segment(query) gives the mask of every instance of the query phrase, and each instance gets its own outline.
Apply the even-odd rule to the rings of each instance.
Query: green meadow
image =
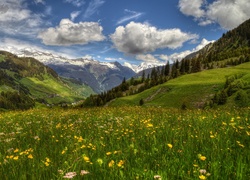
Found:
[[[183,75],[177,78],[169,80],[169,81],[163,84],[156,86],[144,91],[141,93],[116,99],[109,104],[109,106],[125,106],[129,105],[131,106],[135,106],[139,105],[140,98],[144,100],[144,106],[160,106],[170,108],[181,108],[182,103],[185,103],[189,109],[193,109],[202,108],[206,102],[212,99],[214,94],[223,88],[225,84],[227,77],[234,75],[244,75],[240,78],[249,84],[250,84],[250,63],[248,62],[237,66],[225,68],[221,68],[209,70],[202,71],[202,72]],[[234,104],[228,104],[229,108],[234,107]]]
[[[123,107],[94,108],[88,109],[50,109],[0,113],[0,171],[1,179],[11,180],[64,179],[85,179],[104,180],[117,179],[121,180],[136,179],[149,180],[153,179],[172,180],[182,179],[189,180],[207,179],[220,180],[229,179],[246,180],[250,178],[250,109],[218,110],[188,110],[184,111],[157,107]]]

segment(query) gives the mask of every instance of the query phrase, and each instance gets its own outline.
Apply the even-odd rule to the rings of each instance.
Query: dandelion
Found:
[[[200,154],[198,154],[198,158],[203,161],[207,160],[206,159],[206,157]]]
[[[199,179],[204,180],[206,179],[206,176],[202,175],[201,176],[200,174]]]
[[[112,152],[107,152],[106,155],[108,156],[112,154]]]
[[[14,153],[16,153],[20,150],[18,149],[16,149],[15,148]]]
[[[90,161],[89,157],[88,157],[84,155],[83,154],[83,158],[85,162],[90,162]]]
[[[120,160],[117,165],[119,167],[123,167],[124,163],[124,161],[122,160]]]
[[[114,163],[115,163],[114,160],[111,160],[108,165],[109,167],[113,167]]]
[[[170,149],[174,146],[172,144],[167,144],[167,145]]]
[[[33,159],[33,155],[31,154],[29,154],[28,157],[29,159]]]

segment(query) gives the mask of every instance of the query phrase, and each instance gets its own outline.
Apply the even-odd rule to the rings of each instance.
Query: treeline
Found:
[[[175,61],[171,66],[169,62],[168,61],[166,65],[165,66],[152,68],[151,73],[149,73],[146,78],[145,70],[144,72],[143,70],[141,77],[136,79],[133,76],[130,80],[126,81],[125,77],[119,86],[118,86],[106,92],[102,92],[101,94],[96,95],[92,95],[86,99],[83,105],[84,106],[102,106],[106,104],[108,102],[116,98],[122,97],[124,96],[136,94],[141,92],[152,87],[166,82],[170,79],[175,78],[179,76],[184,74],[197,72],[201,71],[202,67],[201,66],[201,61],[195,59],[191,61],[183,59],[180,63],[180,61]]]
[[[218,62],[215,61],[210,63],[204,62],[202,58],[200,57],[188,59],[184,59],[181,61],[175,61],[172,65],[168,61],[165,66],[152,68],[151,72],[146,76],[143,70],[141,77],[136,79],[133,77],[129,80],[123,79],[122,83],[118,86],[106,92],[102,92],[101,94],[96,95],[92,95],[85,100],[83,106],[102,106],[113,99],[125,96],[136,94],[141,92],[152,87],[166,82],[171,79],[176,78],[181,75],[199,72],[203,70],[217,68],[223,68],[229,66],[233,66],[241,64],[246,62],[250,62],[250,54],[246,54],[248,55],[243,55],[239,57],[224,61]]]
[[[26,110],[34,107],[35,106],[35,102],[28,96],[22,93],[14,92],[1,92],[0,95],[0,110],[6,109],[11,110],[15,110],[19,109],[22,110]]]

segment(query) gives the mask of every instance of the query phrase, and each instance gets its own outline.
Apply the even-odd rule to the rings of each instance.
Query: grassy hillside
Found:
[[[197,73],[185,75],[179,77],[171,80],[161,85],[156,86],[141,93],[131,96],[119,98],[109,103],[109,106],[134,105],[139,105],[139,102],[142,98],[144,101],[144,106],[158,106],[169,107],[180,108],[184,102],[188,108],[196,108],[203,107],[205,103],[213,98],[214,94],[223,88],[225,84],[226,78],[232,75],[241,74],[245,75],[241,78],[249,83],[250,83],[250,63],[246,63],[233,67],[223,68],[208,70]]]
[[[22,106],[11,106],[16,104],[18,99],[24,103],[24,99],[29,98],[34,101],[46,104],[70,103],[81,100],[89,95],[94,93],[92,89],[78,82],[74,82],[69,79],[64,79],[58,76],[56,72],[47,66],[32,58],[20,58],[10,53],[4,51],[0,51],[0,94],[0,108],[7,109],[14,109]],[[9,93],[13,93],[12,96],[8,96]]]

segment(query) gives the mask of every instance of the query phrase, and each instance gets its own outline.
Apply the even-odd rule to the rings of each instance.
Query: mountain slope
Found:
[[[226,81],[226,77],[239,74],[243,75],[240,79],[248,84],[245,86],[248,97],[250,100],[250,64],[249,62],[234,67],[214,69],[192,74],[184,75],[174,79],[170,80],[163,84],[154,87],[135,95],[120,98],[116,99],[109,103],[109,106],[134,106],[139,105],[140,100],[143,99],[144,101],[144,106],[161,106],[171,108],[181,108],[183,102],[189,108],[203,108],[207,102],[208,102],[213,98],[216,93],[223,89]],[[231,107],[235,106],[234,100],[235,98],[235,94],[229,98],[227,105]],[[249,101],[248,100],[248,105],[250,106]],[[228,103],[231,102],[231,104]]]
[[[186,59],[195,58],[193,57],[202,59],[203,63],[208,63],[214,61],[221,61],[227,59],[247,55],[245,54],[250,54],[250,19],[249,19],[234,29],[229,31],[223,35],[220,39],[213,43],[208,45],[199,51],[195,53],[191,54],[186,57]]]
[[[0,91],[6,93],[10,92],[14,92],[20,96],[20,97],[25,96],[30,97],[32,100],[40,102],[52,104],[57,103],[67,103],[76,101],[88,96],[94,92],[91,89],[79,83],[78,84],[67,79],[67,80],[60,78],[55,71],[36,60],[32,58],[20,58],[10,53],[4,51],[0,51],[0,68],[1,66],[0,75]]]
[[[83,58],[74,59],[70,59],[57,55],[47,52],[40,51],[32,48],[27,48],[18,50],[14,48],[9,48],[13,53],[19,57],[31,57],[36,59],[55,70],[60,76],[75,79],[89,86],[97,93],[103,92],[113,88],[121,83],[124,77],[127,79],[130,78],[136,74],[131,68],[124,66],[117,62],[106,63],[104,62],[100,62],[96,60]]]

